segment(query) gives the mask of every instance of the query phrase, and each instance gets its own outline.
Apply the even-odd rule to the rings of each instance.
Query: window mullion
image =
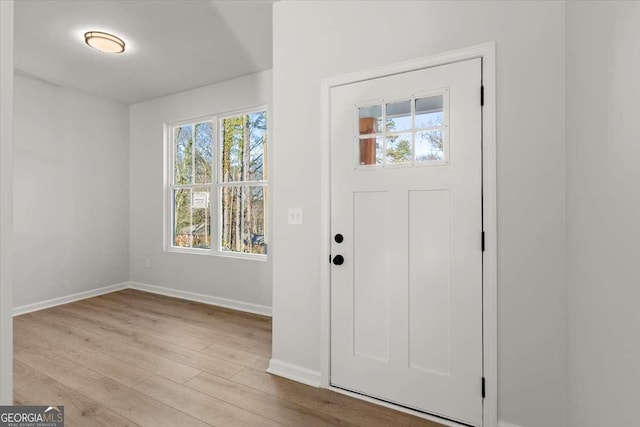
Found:
[[[244,182],[246,182],[248,178],[248,161],[249,157],[250,145],[248,134],[248,130],[249,124],[248,115],[244,114],[243,117],[243,156],[242,160],[243,168],[241,179]],[[241,201],[242,203],[242,196]],[[242,207],[241,210],[242,213]]]
[[[250,152],[249,129],[249,118],[248,114],[243,114],[243,156],[242,160],[243,166],[242,181],[246,183],[249,176],[249,160]],[[246,185],[239,187],[240,207],[239,215],[240,227],[240,234],[239,238],[240,242],[240,252],[244,252],[245,246],[244,244],[245,228],[246,189]]]
[[[387,134],[386,111],[386,103],[382,101],[382,163],[383,167],[386,166],[387,160],[386,162],[387,156]]]
[[[196,125],[195,122],[192,126],[191,147],[191,183],[195,185],[195,131]]]
[[[214,153],[211,166],[212,168],[210,190],[210,225],[210,251],[215,252],[219,251],[219,247],[218,243],[219,239],[220,216],[219,207],[220,205],[218,192],[219,172],[219,164],[221,157],[221,150],[219,150],[220,143],[218,129],[218,121],[216,117],[212,117],[212,127],[211,152]]]
[[[415,100],[413,97],[410,102],[411,127],[411,132],[412,154],[412,164],[416,165],[415,164],[417,159],[416,148],[416,128],[415,124],[416,120]]]
[[[242,181],[224,182],[220,183],[221,186],[230,187],[235,187],[240,186],[240,187],[249,185],[254,186],[260,186],[264,187],[267,186],[267,181],[262,180],[260,181]]]
[[[189,188],[189,204],[190,224],[189,228],[190,232],[189,245],[190,248],[193,248],[193,236],[194,232],[193,223],[193,188]]]

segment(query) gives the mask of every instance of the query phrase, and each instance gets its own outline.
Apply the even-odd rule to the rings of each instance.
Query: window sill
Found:
[[[241,259],[257,261],[263,261],[263,262],[268,260],[268,255],[243,253],[234,252],[218,251],[206,249],[197,249],[185,248],[171,247],[165,250],[165,252],[174,253],[178,253],[196,255],[214,256],[216,257]]]

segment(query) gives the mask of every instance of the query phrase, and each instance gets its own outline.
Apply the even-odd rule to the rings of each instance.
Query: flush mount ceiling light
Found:
[[[86,44],[102,52],[111,53],[122,53],[125,49],[125,42],[121,39],[111,34],[95,31],[91,31],[84,34]]]

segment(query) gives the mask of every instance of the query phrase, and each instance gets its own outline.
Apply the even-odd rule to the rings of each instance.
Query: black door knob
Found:
[[[344,239],[342,234],[339,234],[339,233],[335,235],[334,239],[336,243],[342,243]]]
[[[333,261],[332,261],[334,265],[342,265],[344,262],[344,257],[341,255],[336,255],[333,259]]]

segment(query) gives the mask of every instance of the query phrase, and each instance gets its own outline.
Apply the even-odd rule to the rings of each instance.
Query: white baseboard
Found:
[[[74,294],[26,305],[13,308],[13,316],[18,316],[24,314],[57,306],[109,293],[129,288],[129,282],[125,282],[116,284]]]
[[[498,427],[523,427],[521,426],[504,421],[500,420],[499,422],[498,420]]]
[[[271,307],[244,302],[235,300],[217,297],[196,293],[170,288],[163,287],[137,282],[129,282],[129,288],[138,290],[182,299],[237,310],[272,317],[272,311]]]
[[[53,307],[122,290],[127,289],[133,289],[202,303],[271,317],[272,313],[271,307],[222,298],[152,285],[136,282],[125,282],[57,298],[13,308],[13,316],[17,316],[28,313]]]
[[[320,372],[312,370],[279,360],[271,358],[269,365],[268,373],[276,375],[302,383],[315,387],[320,387],[321,383],[321,376]]]

